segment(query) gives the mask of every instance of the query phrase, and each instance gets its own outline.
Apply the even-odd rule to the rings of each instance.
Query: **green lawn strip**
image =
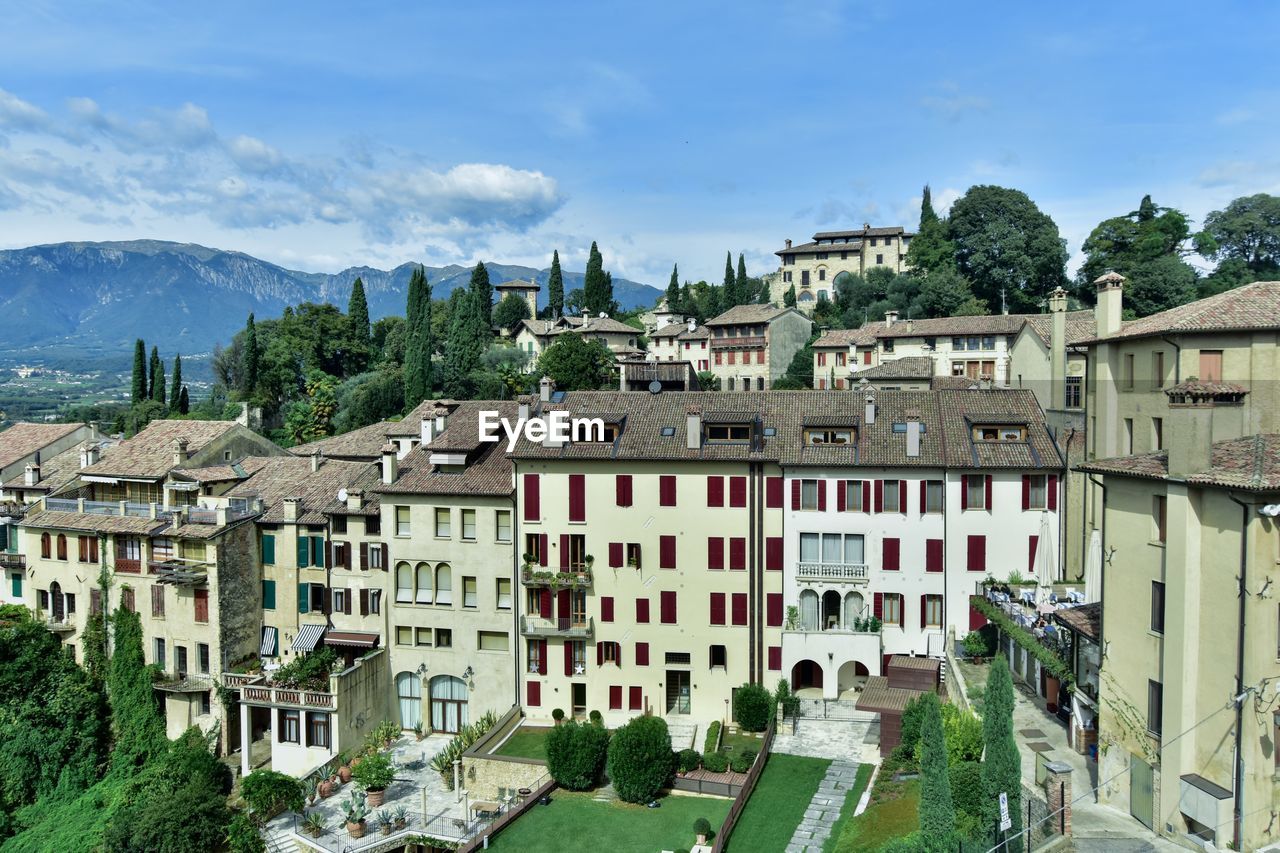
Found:
[[[831,835],[824,845],[824,853],[834,853],[836,842],[840,837],[845,826],[854,816],[859,801],[871,778],[875,765],[869,764],[861,764],[858,769],[853,786],[846,795],[838,820],[833,826]]]
[[[726,730],[721,737],[721,749],[730,755],[745,750],[749,750],[759,753],[763,744],[763,738],[742,732],[730,732]]]
[[[546,737],[549,729],[540,727],[520,726],[494,754],[502,756],[533,759],[542,761],[546,761]]]
[[[832,850],[836,853],[874,853],[890,841],[910,834],[919,828],[920,781],[913,780],[904,784],[902,796],[873,805],[861,814],[848,821]]]
[[[771,754],[754,790],[735,826],[727,848],[732,851],[781,851],[786,848],[827,771],[831,760],[780,754]]]
[[[656,809],[624,803],[595,801],[593,792],[570,792],[558,790],[551,794],[551,805],[533,807],[490,841],[489,849],[527,853],[557,853],[586,846],[615,853],[652,853],[657,850],[687,850],[696,843],[693,827],[698,817],[704,817],[716,829],[723,823],[732,803],[730,799],[698,796],[669,795],[660,799],[661,807]]]

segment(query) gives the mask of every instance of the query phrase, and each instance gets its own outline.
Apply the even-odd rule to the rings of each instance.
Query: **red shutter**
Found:
[[[783,623],[783,595],[780,593],[766,593],[766,622],[768,627],[780,627]]]
[[[1027,571],[1034,573],[1036,564],[1036,555],[1038,540],[1038,535],[1034,534],[1029,536],[1028,558]]]
[[[604,648],[605,644],[604,641],[597,641],[596,645],[597,653],[597,667],[602,667],[604,662]]]
[[[801,503],[801,483],[798,479],[792,481],[791,496],[791,507],[793,511],[800,509]]]
[[[724,481],[722,476],[707,476],[707,507],[724,507]]]
[[[923,516],[923,515],[927,514],[927,502],[928,482],[930,481],[921,480],[919,484],[919,514]]]
[[[367,570],[368,564],[369,543],[365,542],[360,543],[359,556],[359,565],[361,570]]]
[[[724,539],[719,537],[708,537],[708,570],[724,570]]]
[[[541,618],[548,619],[553,618],[552,605],[552,591],[548,588],[542,588],[539,594],[539,614]]]
[[[388,545],[384,543],[378,545],[381,557],[381,568],[384,572],[389,570]]]
[[[709,624],[714,625],[725,625],[725,593],[719,592],[711,592],[709,599]]]
[[[962,475],[961,480],[961,511],[969,509],[968,500],[968,485],[969,475]]]
[[[617,667],[621,668],[622,662],[621,644],[615,641],[612,645],[614,650],[615,664]]]
[[[526,704],[532,707],[536,707],[540,706],[540,683],[535,681],[528,681],[526,687],[527,693],[526,700]]]
[[[636,614],[636,623],[647,624],[650,620],[649,598],[639,598],[635,600]]]
[[[660,546],[659,565],[659,569],[674,569],[677,567],[676,562],[676,537],[673,535],[661,535],[659,542]]]
[[[1047,498],[1047,506],[1050,511],[1057,511],[1059,479],[1057,475],[1048,475]]]
[[[546,675],[548,670],[548,644],[546,639],[537,640],[539,644],[540,655],[539,653],[539,675]]]
[[[614,622],[614,600],[612,596],[604,596],[600,598],[601,618],[601,622]]]
[[[564,675],[572,677],[574,673],[572,642],[567,640],[563,643],[564,657]]]
[[[585,521],[585,475],[579,474],[569,474],[569,522],[580,522]]]
[[[194,617],[196,622],[209,622],[209,591],[206,589],[198,589],[194,591]],[[327,614],[328,609],[324,610]]]
[[[617,542],[612,542],[608,544],[608,558],[610,567],[621,567],[623,563],[623,543]]]
[[[629,689],[629,710],[638,711],[643,709],[643,696],[642,687],[638,686],[631,686]]]
[[[942,539],[928,539],[926,542],[926,572],[943,572],[944,568],[944,551],[943,547],[944,543]]]
[[[883,557],[882,568],[886,571],[900,571],[900,539],[895,537],[886,537],[883,541]]]
[[[783,478],[780,476],[769,476],[766,481],[766,508],[783,508]]]
[[[622,710],[622,687],[618,685],[611,685],[609,688],[609,710]]]
[[[876,592],[873,596],[873,616],[878,619],[883,619],[883,593]]]
[[[540,477],[536,474],[525,474],[523,478],[524,486],[524,507],[523,520],[536,522],[540,520]]]
[[[826,505],[827,481],[823,479],[816,480],[817,492],[817,501],[818,511],[826,512]]]
[[[628,507],[632,505],[632,479],[631,475],[625,474],[618,474],[615,479],[616,502],[617,506]]]
[[[968,558],[967,570],[982,572],[986,570],[985,558],[986,554],[984,535],[970,535],[967,540]]]
[[[768,669],[774,671],[782,670],[782,648],[779,646],[768,646]]]
[[[544,533],[539,535],[539,562],[542,567],[547,567],[549,558],[549,535]]]
[[[83,536],[78,536],[78,562],[87,562],[88,557],[87,550],[87,537]]]
[[[836,497],[836,512],[844,512],[846,509],[846,485],[847,481],[841,480],[835,481]]]
[[[927,609],[926,605],[927,595],[920,595],[920,627],[922,630],[926,627],[927,621]]]
[[[969,630],[979,630],[987,625],[987,620],[985,616],[970,605],[969,618]]]
[[[782,537],[767,537],[765,542],[766,570],[773,571],[783,571],[783,541]]]
[[[570,616],[571,604],[571,598],[570,591],[566,589],[557,590],[556,599],[557,618],[567,619]]]
[[[863,480],[862,483],[862,512],[869,512],[869,508],[871,503],[871,482]]]
[[[665,506],[676,506],[677,502],[676,497],[676,477],[673,475],[660,475],[660,505]]]
[[[732,537],[729,541],[729,568],[732,570],[746,570],[746,537]]]
[[[906,597],[902,594],[898,594],[899,604],[899,617],[898,624],[900,628],[905,626],[905,607]]]
[[[676,624],[678,615],[677,611],[678,607],[677,599],[677,595],[675,591],[662,591],[660,595],[660,600],[661,622],[664,624]]]
[[[747,478],[743,476],[729,477],[730,507],[745,507],[747,503]]]
[[[1024,512],[1030,509],[1031,480],[1030,475],[1023,474],[1021,478],[1022,483],[1021,500],[1021,508]]]
[[[559,539],[560,559],[560,571],[568,571],[570,567],[570,538],[568,534],[561,534]]]
[[[635,647],[636,666],[649,666],[649,644],[646,642],[636,642]]]
[[[907,496],[907,483],[905,479],[899,480],[899,511],[905,515],[908,513]]]
[[[879,513],[883,512],[883,488],[884,484],[883,480],[876,479],[874,486],[874,512]]]
[[[735,626],[745,626],[748,622],[748,595],[745,593],[733,593],[731,602],[732,604],[732,621]]]
[[[993,494],[993,479],[992,475],[985,475],[985,496],[986,510],[990,513],[993,509],[993,504],[992,500]]]

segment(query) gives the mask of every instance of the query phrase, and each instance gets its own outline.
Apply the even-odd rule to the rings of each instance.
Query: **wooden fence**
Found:
[[[530,809],[538,805],[542,798],[552,792],[557,786],[555,780],[548,777],[546,781],[541,784],[527,797],[518,803],[514,804],[491,824],[466,843],[458,848],[459,853],[469,853],[487,846],[487,841],[501,831],[510,823]]]
[[[746,805],[767,762],[776,728],[776,721],[771,721],[765,732],[761,749],[726,817],[714,840],[713,853],[722,853],[726,846],[736,823]]]

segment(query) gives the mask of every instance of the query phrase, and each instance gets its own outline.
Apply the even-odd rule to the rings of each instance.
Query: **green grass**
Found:
[[[490,841],[489,849],[525,853],[561,853],[565,850],[589,847],[616,853],[652,853],[659,850],[688,850],[696,841],[692,826],[697,818],[704,817],[718,830],[733,803],[730,799],[674,795],[662,798],[658,809],[618,802],[600,802],[593,799],[595,793],[555,791],[548,806],[535,806]]]
[[[771,753],[761,776],[733,830],[728,849],[740,853],[751,851],[783,851],[791,839],[830,764],[831,760]]]
[[[861,764],[858,769],[853,786],[846,795],[838,820],[833,826],[832,832],[824,846],[824,853],[834,853],[837,839],[841,836],[844,827],[854,816],[858,803],[869,782],[874,770],[874,765],[868,764]]]
[[[920,781],[913,780],[905,784],[902,796],[873,805],[847,823],[832,849],[836,853],[874,853],[890,841],[910,834],[919,828]]]
[[[721,737],[721,750],[731,754],[747,749],[759,754],[764,738],[754,736],[748,733],[740,732],[732,732],[725,730]]]
[[[546,736],[550,729],[542,727],[534,727],[521,725],[495,753],[497,755],[546,761]]]

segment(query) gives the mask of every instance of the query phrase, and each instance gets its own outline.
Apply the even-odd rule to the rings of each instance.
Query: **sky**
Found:
[[[242,251],[294,269],[333,273],[350,266],[497,261],[546,267],[555,248],[568,269],[581,270],[594,239],[614,275],[663,287],[677,262],[682,278],[720,280],[726,251],[744,254],[753,275],[775,270],[783,239],[805,240],[817,230],[917,224],[922,185],[943,210],[973,184],[994,183],[1023,190],[1057,222],[1076,266],[1081,242],[1100,220],[1134,210],[1144,194],[1187,213],[1195,223],[1239,195],[1280,191],[1280,60],[1274,46],[1280,5],[1263,3],[881,4],[828,2],[470,3],[51,3],[30,0],[0,8],[0,249],[71,240],[167,239]]]

